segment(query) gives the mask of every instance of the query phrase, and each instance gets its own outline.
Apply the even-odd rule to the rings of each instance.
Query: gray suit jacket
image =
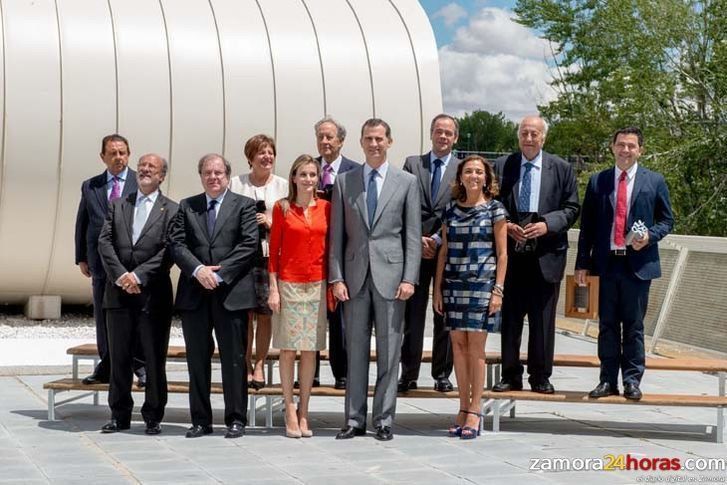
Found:
[[[329,240],[329,282],[345,281],[351,298],[362,289],[369,269],[376,289],[384,298],[392,300],[401,281],[417,284],[421,255],[421,220],[419,188],[414,176],[390,165],[378,201],[372,227],[369,227],[363,176],[363,165],[338,176],[334,185]]]
[[[457,168],[460,160],[452,154],[450,161],[442,177],[436,200],[431,199],[431,186],[432,170],[430,152],[423,155],[410,156],[406,159],[403,170],[417,176],[421,193],[422,233],[428,237],[441,231],[443,213],[447,205],[452,199],[451,183],[455,180]]]

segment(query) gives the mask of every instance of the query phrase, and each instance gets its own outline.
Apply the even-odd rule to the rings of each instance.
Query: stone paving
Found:
[[[531,464],[537,459],[542,467],[556,459],[594,459],[627,453],[638,459],[651,458],[727,458],[724,444],[717,444],[705,434],[706,426],[715,424],[716,411],[709,409],[532,403],[518,403],[516,420],[503,419],[501,433],[486,432],[478,439],[468,442],[446,437],[446,430],[459,403],[451,399],[399,399],[394,441],[380,443],[370,435],[343,442],[332,439],[342,423],[343,399],[314,397],[311,402],[313,438],[295,440],[284,437],[280,412],[275,414],[274,429],[263,429],[263,416],[258,414],[259,427],[249,427],[246,437],[236,440],[225,440],[221,424],[213,435],[193,440],[182,437],[189,423],[186,396],[171,395],[161,436],[147,437],[138,412],[129,432],[107,435],[98,432],[109,416],[105,405],[93,406],[90,398],[62,406],[57,410],[58,421],[47,422],[46,394],[41,385],[59,375],[19,375],[0,377],[0,483],[188,483],[335,484],[404,483],[435,484],[508,483],[608,484],[674,481],[725,482],[726,471],[530,471]],[[644,392],[716,394],[717,378],[705,374],[648,371],[642,386]],[[596,385],[597,369],[556,368],[552,381],[557,389],[586,390]],[[561,353],[596,353],[595,342],[558,334],[555,350]],[[216,423],[222,423],[222,397],[213,395]],[[495,336],[488,344],[488,350],[497,350],[500,340]],[[169,375],[173,379],[186,379],[186,372],[178,370]],[[420,386],[430,385],[432,379],[421,377]],[[322,378],[325,383],[331,378],[324,366]],[[425,365],[421,373],[426,377],[429,369]],[[577,468],[583,464],[575,461],[571,466]]]

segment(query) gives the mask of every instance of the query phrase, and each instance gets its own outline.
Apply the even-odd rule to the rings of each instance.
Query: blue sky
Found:
[[[537,107],[555,98],[555,94],[548,84],[552,78],[550,67],[550,48],[547,42],[538,37],[537,33],[513,21],[515,0],[419,0],[432,24],[438,46],[442,87],[443,102],[445,111],[459,116],[478,109],[502,113],[516,122],[525,115],[537,113]]]

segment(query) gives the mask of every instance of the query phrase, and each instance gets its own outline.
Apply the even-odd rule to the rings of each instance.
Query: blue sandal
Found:
[[[460,433],[460,439],[465,440],[471,440],[477,438],[480,434],[480,425],[482,417],[481,413],[476,413],[468,411],[465,413],[478,416],[478,424],[477,429],[469,426],[462,426]]]
[[[448,428],[448,436],[451,437],[461,437],[462,433],[462,426],[458,425],[456,423]],[[459,415],[460,413],[464,414],[468,413],[468,411],[463,409],[460,409],[458,413]]]

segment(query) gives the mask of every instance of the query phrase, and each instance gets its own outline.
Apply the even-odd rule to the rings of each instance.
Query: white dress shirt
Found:
[[[376,169],[378,173],[375,179],[376,186],[377,192],[377,199],[380,197],[381,191],[388,171],[389,165],[388,159],[383,164]],[[374,169],[366,162],[363,166],[364,192],[367,192],[370,175]]]
[[[542,149],[533,160],[529,160],[523,155],[521,156],[520,179],[520,189],[522,189],[522,182],[526,169],[525,164],[528,163],[534,164],[530,171],[531,183],[530,202],[528,208],[517,207],[519,212],[537,212],[539,205],[539,199],[541,183],[542,167]]]
[[[617,201],[619,179],[623,171],[619,168],[615,166],[614,175],[614,190],[610,197],[612,204],[613,204],[614,214],[613,222],[611,226],[610,237],[610,246],[611,250],[622,249],[626,249],[626,246],[617,246],[614,242],[614,232],[616,217],[616,213],[615,213]],[[626,202],[626,221],[628,221],[631,202],[631,198],[633,189],[636,172],[638,167],[638,163],[634,163],[626,172],[627,191]]]

